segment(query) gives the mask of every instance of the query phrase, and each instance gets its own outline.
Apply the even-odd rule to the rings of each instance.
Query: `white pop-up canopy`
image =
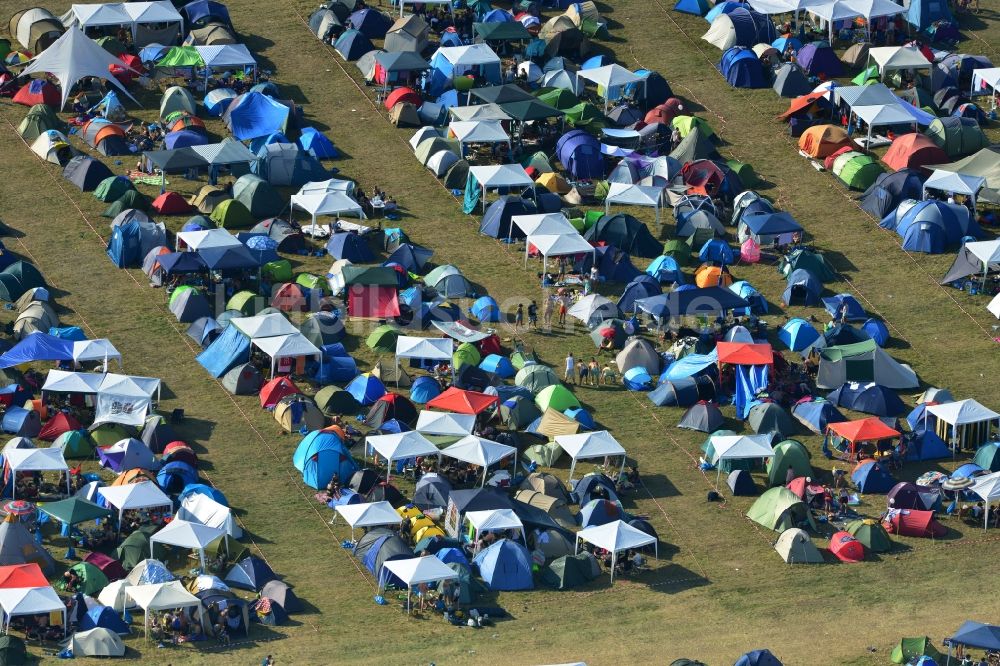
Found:
[[[462,146],[469,143],[509,143],[511,139],[499,120],[471,120],[467,121],[452,121],[449,125],[449,130],[459,141]]]
[[[978,477],[974,480],[974,484],[966,490],[976,494],[983,499],[985,505],[984,520],[984,530],[987,528],[990,508],[992,504],[1000,500],[1000,472],[995,472],[990,474]]]
[[[242,317],[230,319],[230,325],[234,326],[241,332],[252,340],[271,337],[286,336],[299,331],[283,314],[273,312],[268,314],[249,317]]]
[[[618,456],[622,456],[621,470],[624,468],[626,451],[607,430],[569,435],[557,435],[554,440],[572,459],[569,478],[572,480],[576,464],[578,460]]]
[[[516,215],[511,217],[511,222],[523,231],[527,236],[536,235],[553,235],[574,234],[578,233],[576,228],[572,225],[563,213],[544,213],[542,214]]]
[[[962,246],[970,252],[985,265],[1000,263],[1000,238],[987,241],[969,241]]]
[[[1000,91],[1000,67],[995,67],[974,70],[972,75],[971,92],[972,95],[981,95],[988,89],[991,100],[991,108],[996,109],[996,93]]]
[[[378,589],[383,590],[389,577],[386,572],[395,576],[407,585],[407,610],[410,611],[410,599],[412,587],[417,585],[435,583],[458,578],[458,574],[447,565],[432,554],[424,557],[386,561],[383,567],[383,572]]]
[[[610,214],[610,204],[646,206],[654,208],[656,224],[660,225],[660,213],[663,197],[664,187],[648,186],[615,182],[610,183],[608,193],[605,199],[606,214]]]
[[[243,531],[237,524],[230,508],[216,501],[211,497],[202,493],[194,492],[185,496],[177,510],[176,518],[205,525],[222,530],[228,535],[237,539],[242,537]]]
[[[278,360],[284,358],[293,358],[309,356],[318,358],[322,355],[319,349],[301,333],[296,332],[284,335],[253,339],[251,344],[257,347],[271,358],[271,373],[273,377]]]
[[[977,443],[988,440],[992,423],[997,422],[1000,426],[1000,414],[984,406],[974,399],[967,399],[935,405],[929,405],[924,411],[924,424],[926,429],[928,415],[933,416],[940,421],[949,424],[951,432],[950,443],[954,449],[967,439],[974,439]]]
[[[512,509],[494,509],[492,510],[470,511],[464,514],[465,519],[471,524],[474,530],[473,541],[475,545],[474,552],[478,552],[480,548],[479,542],[481,534],[485,532],[501,532],[509,530],[516,531],[520,536],[520,541],[525,542],[524,525],[520,519]]]
[[[161,0],[152,2],[109,3],[103,4],[73,4],[68,12],[60,18],[67,28],[73,27],[90,28],[114,26],[126,26],[131,30],[133,42],[140,46],[151,44],[151,40],[167,42],[172,40],[175,44],[179,40],[183,32],[184,21],[181,15],[169,0]],[[172,31],[153,30],[148,27],[167,24],[176,24]]]
[[[203,249],[232,247],[241,246],[242,244],[236,237],[224,229],[220,228],[212,229],[190,231],[182,231],[177,233],[178,247],[180,242],[183,242],[189,252]]]
[[[582,530],[576,534],[576,552],[579,553],[579,544],[581,540],[585,541],[612,553],[611,581],[613,584],[614,571],[617,560],[617,554],[626,550],[642,548],[651,544],[654,546],[654,553],[658,560],[658,544],[656,538],[620,520],[611,523],[587,528]]]
[[[449,62],[455,69],[455,75],[463,73],[472,67],[495,64],[499,65],[501,61],[499,56],[486,43],[439,48],[432,57],[431,63],[439,55]]]
[[[392,461],[439,454],[438,448],[418,431],[407,431],[407,432],[378,435],[370,435],[366,437],[366,457],[369,449],[387,460],[387,482],[391,475]]]
[[[40,472],[51,471],[68,472],[69,467],[65,460],[62,450],[58,448],[30,449],[13,448],[4,451],[4,460],[13,472],[21,472],[36,471]],[[71,494],[69,478],[69,474],[67,473],[66,487],[67,495]],[[16,484],[12,484],[12,495],[16,500]]]
[[[454,444],[442,450],[441,454],[466,463],[477,465],[483,468],[483,477],[481,485],[485,485],[487,468],[509,457],[515,465],[517,448],[472,435],[468,435]]]
[[[568,233],[552,235],[548,234],[532,234],[527,237],[525,245],[525,252],[524,263],[527,268],[530,247],[534,247],[543,257],[543,272],[547,271],[547,261],[549,257],[564,256],[574,256],[580,254],[593,254],[596,250],[584,237],[574,231],[573,233]]]
[[[150,557],[153,558],[154,543],[160,543],[197,551],[202,570],[206,569],[204,549],[214,541],[225,535],[224,530],[199,523],[176,518],[150,537]]]
[[[104,363],[104,367],[106,370],[108,360],[117,360],[120,370],[121,366],[122,356],[110,341],[106,339],[97,339],[93,340],[74,341],[73,346],[73,360],[78,363],[100,361]]]
[[[472,414],[460,414],[449,412],[439,412],[427,410],[420,410],[415,430],[426,435],[457,436],[461,437],[472,433],[475,424],[476,416]]]
[[[576,73],[579,77],[599,85],[599,93],[605,100],[604,112],[607,113],[610,100],[617,99],[625,86],[641,82],[645,85],[646,79],[617,64],[612,64],[597,68],[580,70]]]
[[[395,356],[396,376],[400,377],[399,368],[401,359],[428,360],[450,362],[454,351],[454,344],[451,338],[427,338],[412,336],[397,336]]]
[[[151,620],[152,611],[172,610],[178,608],[197,608],[200,621],[201,609],[201,600],[186,590],[181,582],[176,580],[164,583],[130,586],[125,588],[125,594],[144,610],[145,614],[144,620],[146,635],[148,636]]]
[[[750,435],[714,436],[710,438],[714,453],[712,462],[717,468],[717,488],[721,472],[721,467],[718,463],[722,460],[770,458],[774,455],[771,443],[773,434],[757,434]]]
[[[173,504],[171,498],[164,493],[155,483],[147,481],[117,486],[98,487],[98,494],[103,497],[108,504],[118,509],[119,515],[119,526],[123,513],[127,510],[166,507],[172,508]]]
[[[974,213],[976,209],[976,201],[979,191],[986,186],[987,181],[984,177],[936,169],[925,182],[923,188],[923,195],[926,200],[927,190],[935,190],[955,194],[960,194],[971,197]]]
[[[444,5],[454,14],[454,9],[451,0],[420,0],[418,4],[425,5],[433,4]],[[400,0],[399,5],[401,18],[404,14],[404,8],[408,1],[412,4],[417,4],[418,0]]]
[[[454,120],[461,121],[508,121],[512,118],[498,104],[492,103],[478,105],[451,107],[448,110],[450,115]],[[411,144],[415,149],[419,142],[419,140],[415,146],[411,140]],[[431,133],[425,136],[434,136],[436,132]]]
[[[159,379],[124,375],[110,373],[105,375],[98,390],[95,411],[95,424],[109,422],[135,426],[143,426],[155,394],[159,398],[161,383]]]
[[[527,173],[522,165],[518,164],[472,166],[469,170],[470,174],[474,176],[482,189],[483,211],[486,207],[486,192],[490,189],[518,187],[535,187],[534,181]]]
[[[907,11],[902,6],[890,0],[827,0],[817,4],[810,3],[806,9],[809,13],[827,22],[829,27],[829,40],[833,41],[833,27],[835,23],[860,17],[867,20],[866,30],[870,30],[870,21],[876,18],[895,15]]]
[[[226,44],[224,45],[212,45],[194,46],[207,67],[231,67],[256,66],[256,60],[244,44]]]
[[[53,369],[48,372],[41,390],[42,392],[96,394],[105,376],[99,373],[91,373],[64,371]]]
[[[402,520],[402,516],[395,510],[389,502],[379,501],[379,502],[341,505],[335,506],[335,511],[342,516],[351,528],[353,541],[355,528],[366,528],[380,526],[398,526]]]
[[[912,125],[915,133],[917,129],[917,120],[897,103],[892,104],[859,106],[852,107],[852,112],[868,125],[867,139],[871,140],[873,129],[880,126],[905,125]]]
[[[292,210],[298,208],[309,213],[312,218],[312,223],[315,227],[317,216],[339,215],[347,213],[357,215],[360,219],[364,219],[365,215],[359,203],[349,196],[346,192],[333,190],[335,191],[313,191],[295,194],[290,197],[290,220]]]
[[[138,102],[116,78],[108,75],[110,66],[122,67],[134,72],[121,61],[88,37],[79,28],[70,28],[65,33],[43,52],[34,58],[22,72],[22,76],[40,73],[47,73],[59,80],[62,94],[60,109],[64,107],[74,85],[81,79],[88,77],[102,78],[107,80],[138,104]]]
[[[66,605],[59,597],[51,586],[32,588],[12,588],[0,589],[0,608],[4,613],[4,633],[9,633],[10,625],[12,618],[18,616],[36,615],[54,612],[61,612],[64,636],[67,632],[66,611]]]
[[[897,70],[918,69],[929,69],[933,66],[918,48],[911,46],[891,46],[887,47],[874,47],[869,49],[869,63],[874,62],[882,78],[888,72]]]

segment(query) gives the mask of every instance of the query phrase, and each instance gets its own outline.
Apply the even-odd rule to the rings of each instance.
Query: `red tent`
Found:
[[[278,377],[266,383],[259,393],[262,408],[272,408],[277,405],[280,400],[287,395],[297,394],[302,393],[293,382],[285,377]]]
[[[717,346],[718,362],[736,365],[773,365],[773,351],[770,344],[760,344],[725,342],[718,342]]]
[[[13,98],[13,102],[27,106],[33,106],[37,104],[45,104],[58,110],[61,105],[61,91],[57,86],[42,79],[34,79],[20,88]]]
[[[134,78],[142,74],[145,70],[140,59],[134,55],[125,53],[119,56],[120,64],[114,63],[109,66],[109,71],[115,79],[126,85],[130,84]]]
[[[397,103],[404,102],[409,102],[418,108],[424,103],[419,94],[409,87],[401,87],[393,90],[385,97],[384,104],[386,109],[391,110]]]
[[[501,342],[499,336],[495,333],[475,343],[480,353],[484,357],[493,354],[501,354]]]
[[[939,538],[945,535],[948,531],[946,527],[934,519],[934,512],[912,509],[894,509],[889,511],[883,521],[883,526],[891,533],[905,536]]]
[[[352,317],[358,317],[382,319],[399,316],[400,312],[396,287],[390,286],[367,285],[354,284],[349,289],[348,312]]]
[[[828,171],[832,171],[834,163],[839,156],[845,153],[855,150],[853,146],[847,145],[849,146],[844,146],[837,149],[826,157],[823,161],[824,168]]]
[[[795,478],[785,486],[798,497],[804,501],[811,502],[812,498],[824,494],[824,487],[820,484],[811,481],[809,477],[801,476]]]
[[[74,430],[81,430],[82,426],[72,415],[61,412],[58,412],[42,427],[37,438],[47,441],[53,441],[66,432]]]
[[[0,567],[0,589],[24,588],[47,587],[49,584],[42,571],[37,563],[26,563]]]
[[[720,167],[710,160],[698,160],[684,165],[681,171],[683,181],[688,187],[688,192],[698,194],[709,195],[717,191],[726,178]]]
[[[891,168],[898,171],[904,168],[920,168],[930,165],[947,163],[950,159],[946,152],[925,135],[918,133],[909,133],[896,138],[882,159],[883,162]]]
[[[842,561],[850,563],[861,562],[864,558],[864,547],[854,536],[845,531],[838,531],[832,535],[829,548],[832,554]]]
[[[469,414],[476,415],[500,402],[498,397],[478,392],[459,389],[451,387],[427,403],[426,407],[430,409],[438,409],[463,414]]]
[[[271,306],[279,309],[284,312],[300,312],[308,309],[306,299],[300,286],[295,283],[282,283],[274,286],[272,293]]]
[[[177,461],[184,462],[196,468],[198,467],[198,461],[196,453],[190,446],[183,442],[175,441],[167,445],[164,449],[162,456],[163,462],[172,462]]]
[[[152,208],[159,213],[164,215],[183,214],[190,212],[191,207],[183,196],[175,192],[164,192],[155,199],[152,203]]]
[[[127,574],[119,560],[99,552],[92,552],[85,557],[83,561],[91,564],[95,566],[103,572],[110,582],[120,580],[125,578]]]

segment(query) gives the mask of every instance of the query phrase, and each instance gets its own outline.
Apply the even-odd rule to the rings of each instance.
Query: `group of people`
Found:
[[[593,355],[588,361],[577,359],[571,351],[565,359],[564,374],[564,383],[582,386],[612,386],[617,384],[617,373],[610,360],[606,360],[602,366]]]

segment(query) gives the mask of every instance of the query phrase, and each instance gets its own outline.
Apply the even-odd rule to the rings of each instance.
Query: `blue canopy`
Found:
[[[803,227],[787,212],[759,212],[742,216],[741,220],[755,236],[773,236],[797,233],[803,231]]]
[[[950,639],[951,644],[958,644],[986,650],[1000,650],[1000,626],[995,626],[969,620],[963,623]]]
[[[157,261],[160,265],[164,273],[168,275],[175,274],[194,273],[209,270],[206,264],[198,252],[175,252],[157,256]]]
[[[68,361],[73,359],[73,341],[64,339],[41,332],[34,332],[15,345],[0,357],[0,368],[6,368],[36,361]]]
[[[661,375],[660,380],[661,384],[667,381],[674,381],[695,376],[716,365],[718,360],[717,353],[714,349],[708,354],[703,355],[699,354],[689,354],[671,363]]]
[[[64,340],[77,341],[84,341],[88,339],[80,328],[76,326],[69,326],[67,327],[53,327],[49,329],[48,334]]]

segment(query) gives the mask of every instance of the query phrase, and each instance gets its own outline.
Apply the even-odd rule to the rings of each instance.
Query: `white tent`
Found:
[[[536,235],[550,235],[577,234],[577,230],[563,213],[544,213],[540,214],[516,215],[511,217],[511,222],[523,231],[527,236]]]
[[[68,470],[69,468],[64,458],[62,450],[57,448],[31,449],[13,448],[4,452],[4,461],[10,468],[12,472],[45,471],[53,471],[66,472],[66,485],[67,495],[71,494]],[[16,500],[16,484],[12,484],[12,495]]]
[[[984,520],[984,530],[988,524],[990,507],[994,503],[1000,500],[1000,472],[995,472],[983,476],[977,477],[974,482],[973,486],[967,489],[967,492],[975,493],[983,499],[985,505]]]
[[[470,120],[468,121],[452,121],[449,125],[449,130],[459,141],[463,156],[465,144],[476,143],[510,143],[511,139],[499,120]]]
[[[238,525],[230,508],[216,501],[207,495],[195,492],[184,497],[176,514],[176,518],[205,525],[222,530],[228,535],[237,539],[243,537],[243,531]]]
[[[581,78],[591,81],[599,86],[599,93],[605,100],[604,112],[607,113],[610,100],[617,99],[620,95],[623,88],[628,85],[642,82],[645,87],[646,78],[635,74],[618,64],[611,64],[602,67],[577,71],[577,75]]]
[[[103,374],[64,371],[53,369],[48,372],[41,392],[95,394],[98,392],[103,378]]]
[[[1000,319],[1000,294],[996,295],[987,306],[987,310],[997,318]]]
[[[774,454],[771,444],[773,434],[758,434],[752,435],[714,436],[710,438],[714,453],[712,462],[717,468],[717,487],[721,473],[721,467],[718,463],[722,460],[771,458]]]
[[[609,184],[609,189],[605,201],[606,214],[610,214],[610,204],[634,205],[654,208],[656,224],[660,224],[660,213],[663,197],[664,187],[638,185],[626,183],[613,182]]]
[[[241,246],[242,244],[234,235],[222,228],[191,231],[182,231],[177,233],[177,249],[180,249],[179,242],[183,242],[188,251],[194,251],[202,249],[232,247]]]
[[[386,561],[383,567],[383,572],[387,571],[401,580],[407,585],[407,610],[410,611],[410,600],[412,587],[417,585],[435,583],[458,578],[458,574],[435,556],[429,555],[424,557]],[[383,590],[388,576],[383,573],[383,579],[379,581],[379,591]]]
[[[134,426],[143,426],[153,401],[153,395],[159,396],[160,380],[153,378],[129,376],[109,373],[105,375],[98,390],[95,411],[95,424],[100,423],[111,422]]]
[[[171,581],[166,583],[150,584],[126,587],[125,592],[137,605],[145,611],[145,628],[148,637],[152,611],[172,610],[178,608],[197,608],[199,617],[201,613],[201,601],[195,596],[188,592],[180,581]]]
[[[396,343],[395,358],[397,377],[399,376],[400,359],[407,359],[428,360],[450,362],[454,351],[454,342],[449,338],[427,338],[411,336],[398,336]]]
[[[892,104],[860,106],[852,106],[852,112],[867,124],[867,140],[871,141],[873,129],[880,126],[907,125],[913,125],[913,131],[917,132],[917,120],[897,103]]]
[[[73,346],[73,358],[76,363],[99,361],[103,362],[106,370],[108,360],[117,360],[120,370],[121,366],[122,356],[110,341],[105,339],[96,339],[94,340],[74,341]]]
[[[973,71],[971,87],[971,95],[976,95],[989,94],[991,101],[991,108],[996,109],[996,95],[1000,90],[1000,67],[992,67],[994,68],[977,69]],[[983,93],[988,89],[989,93]]]
[[[389,502],[379,501],[379,502],[342,505],[335,506],[335,511],[342,516],[351,528],[353,541],[355,528],[366,528],[380,526],[398,526],[402,520],[402,516],[395,510]]]
[[[874,47],[869,49],[869,63],[874,62],[882,78],[889,71],[915,69],[929,69],[933,66],[918,48],[910,46],[890,46],[888,47]]]
[[[523,187],[534,187],[535,183],[520,164],[473,166],[469,169],[470,174],[475,177],[482,189],[483,211],[486,207],[486,193],[488,189]]]
[[[525,541],[524,526],[521,520],[512,509],[495,509],[493,510],[469,511],[464,514],[465,519],[471,524],[474,530],[473,542],[475,546],[475,551],[478,552],[480,536],[483,532],[515,530],[520,533],[521,541]]]
[[[369,449],[387,460],[387,482],[391,475],[392,461],[439,454],[438,448],[417,431],[400,432],[381,435],[370,435],[366,437],[366,457]]]
[[[512,463],[516,464],[517,448],[472,435],[468,435],[449,447],[441,450],[441,454],[466,463],[477,465],[483,468],[483,477],[481,485],[485,485],[486,473],[488,468],[508,457],[512,457]]]
[[[526,268],[529,255],[529,250],[533,245],[543,258],[543,272],[547,271],[547,261],[549,257],[564,256],[573,256],[581,254],[594,254],[595,248],[582,236],[578,232],[553,235],[548,234],[538,235],[530,235],[526,238],[524,263]]]
[[[322,354],[318,348],[301,333],[297,332],[284,335],[253,339],[251,343],[271,358],[271,374],[273,377],[278,360],[283,358],[312,357],[320,358]]]
[[[98,488],[98,494],[110,505],[119,510],[119,525],[123,514],[125,510],[157,508],[164,507],[172,508],[173,504],[171,498],[164,493],[155,483],[146,481],[118,486],[108,486]]]
[[[120,613],[127,609],[133,608],[137,605],[126,593],[126,588],[131,585],[127,580],[123,579],[109,583],[98,595],[98,600],[101,605],[113,607],[115,611]]]
[[[613,583],[615,567],[618,553],[626,550],[641,548],[650,544],[654,545],[654,553],[658,559],[658,544],[656,538],[618,519],[617,521],[603,525],[585,528],[576,534],[576,552],[579,552],[579,542],[583,540],[605,550],[612,553],[611,582]]]
[[[440,47],[433,55],[431,60],[432,64],[439,54],[453,66],[455,76],[461,75],[473,67],[495,64],[500,65],[500,57],[486,44],[467,45],[450,47]]]
[[[299,331],[282,313],[272,313],[247,317],[233,318],[230,323],[252,340],[271,337],[291,335]]]
[[[1000,426],[1000,414],[993,411],[973,399],[966,399],[926,407],[924,414],[924,424],[926,429],[928,415],[933,416],[937,419],[951,426],[950,444],[955,449],[969,434],[982,441],[986,441],[986,437],[978,437],[977,434],[989,435],[991,426],[995,422]]]
[[[304,193],[300,192],[290,197],[290,220],[292,210],[298,208],[307,212],[311,215],[313,227],[315,227],[317,216],[334,215],[340,215],[346,213],[357,215],[360,219],[364,219],[365,215],[360,205],[346,193],[341,191],[313,191]]]
[[[461,436],[471,434],[475,424],[476,416],[471,414],[460,414],[448,412],[440,412],[425,410],[420,410],[415,430],[426,435]]]
[[[202,570],[206,569],[204,549],[214,541],[225,535],[224,530],[199,523],[176,518],[150,537],[150,557],[153,557],[154,543],[159,543],[198,551],[199,559]]]
[[[479,105],[450,107],[448,110],[451,117],[457,121],[508,121],[512,119],[500,106],[494,103],[488,103]],[[425,133],[421,138],[432,137],[438,134],[431,127],[432,133]],[[420,143],[414,144],[411,138],[411,145],[415,148]]]
[[[569,479],[572,480],[577,460],[622,456],[621,470],[624,468],[626,451],[607,430],[591,432],[556,436],[554,440],[572,459],[570,470]]]
[[[439,138],[442,136],[434,126],[423,126],[414,133],[408,141],[411,148],[415,151],[421,142],[429,138]]]
[[[49,73],[60,81],[62,96],[60,109],[64,107],[74,85],[81,79],[87,77],[94,77],[106,79],[134,101],[138,102],[116,78],[109,75],[109,67],[114,66],[129,69],[124,63],[88,37],[78,28],[69,29],[47,49],[33,59],[23,71],[22,76],[39,73]]]
[[[986,178],[979,176],[941,170],[934,170],[923,186],[923,195],[926,200],[928,189],[953,194],[960,194],[971,197],[974,213],[976,209],[976,201],[979,191],[986,186]]]
[[[618,316],[618,309],[614,302],[607,298],[599,294],[591,294],[582,298],[570,307],[567,312],[568,315],[581,321],[589,327],[592,321],[600,317],[600,320],[613,318]]]
[[[0,589],[0,608],[4,613],[4,633],[9,633],[12,618],[16,616],[36,615],[54,612],[61,612],[64,635],[67,633],[66,606],[51,586],[34,588],[14,588]]]

